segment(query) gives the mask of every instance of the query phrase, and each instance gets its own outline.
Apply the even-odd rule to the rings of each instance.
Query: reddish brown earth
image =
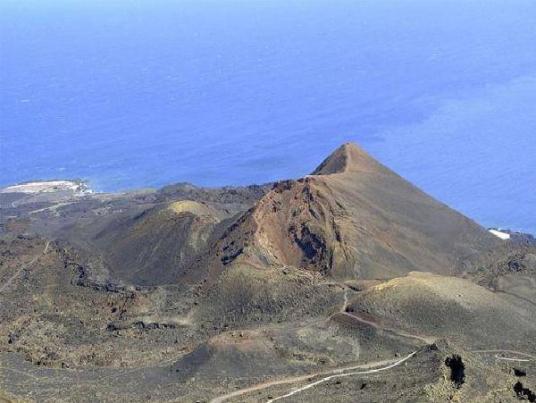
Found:
[[[474,222],[433,199],[373,159],[354,144],[345,144],[324,161],[311,175],[299,180],[280,182],[230,228],[218,245],[217,256],[224,266],[233,262],[263,266],[292,266],[323,273],[339,280],[352,279],[387,279],[415,271],[428,271],[450,275],[462,272],[467,264],[480,253],[490,250],[499,244],[498,240]]]

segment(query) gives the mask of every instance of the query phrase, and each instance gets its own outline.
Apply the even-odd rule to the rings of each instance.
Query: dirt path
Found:
[[[42,208],[28,212],[29,215],[35,214],[46,211],[50,211],[49,210],[53,212],[60,208],[61,207],[73,204],[76,202],[61,202],[48,207]]]
[[[436,337],[426,336],[421,336],[407,333],[400,330],[395,329],[382,326],[374,322],[367,320],[356,315],[352,313],[347,312],[343,312],[342,314],[360,323],[370,326],[374,328],[400,337],[412,339],[428,344],[432,344],[436,341]]]
[[[289,384],[305,381],[318,376],[327,375],[326,377],[307,385],[288,394],[271,400],[273,401],[287,397],[299,392],[315,386],[336,377],[353,375],[374,373],[390,369],[401,364],[413,356],[415,352],[399,360],[387,360],[347,367],[338,368],[330,371],[320,372],[294,377],[290,377],[258,384],[217,397],[211,400],[210,403],[222,403],[229,399],[245,395],[245,394],[265,389],[274,386]],[[348,290],[346,287],[343,296],[342,306],[337,314],[341,314],[351,318],[351,319],[375,328],[400,337],[415,339],[426,344],[430,344],[434,342],[436,338],[414,335],[398,330],[384,327],[374,322],[362,318],[352,313],[346,312],[349,303]],[[386,365],[385,367],[364,371],[347,373],[347,371],[352,371],[358,369],[365,369],[381,365]]]
[[[502,357],[496,354],[494,357],[495,358],[499,360],[509,361],[520,362],[530,362],[533,360],[529,359],[516,358],[506,357]]]
[[[348,304],[348,289],[345,289],[343,297],[343,305],[341,309],[341,313],[344,313],[346,311]]]
[[[335,377],[363,374],[374,373],[390,369],[401,364],[416,354],[416,351],[403,358],[398,360],[385,360],[357,365],[353,366],[336,368],[332,370],[308,374],[300,376],[283,378],[278,380],[270,381],[259,384],[232,392],[228,394],[217,397],[211,400],[210,403],[222,403],[232,398],[242,396],[248,393],[265,389],[274,386],[289,384],[310,380],[310,378],[319,376],[328,375],[327,377],[323,378],[319,381],[314,382],[314,385],[324,382]],[[377,366],[383,366],[383,367],[360,372],[345,373],[348,371],[352,371],[356,369],[365,369]],[[309,384],[298,390],[294,390],[291,394],[297,393],[302,390],[303,390],[313,387]],[[287,397],[285,396],[274,399],[271,401]]]
[[[519,351],[511,350],[492,349],[490,350],[474,350],[470,352],[475,353],[494,353],[494,357],[499,360],[511,361],[524,362],[536,361],[536,356],[534,355]],[[498,354],[505,353],[517,356],[525,357],[526,358],[512,357],[503,357]]]
[[[0,287],[0,293],[5,291],[11,284],[20,274],[25,269],[30,267],[37,262],[38,259],[43,255],[47,253],[50,243],[50,241],[47,241],[44,249],[41,253],[36,256],[28,263],[23,265]]]
[[[269,403],[286,398],[326,382],[333,379],[351,376],[358,375],[363,375],[376,373],[388,370],[398,366],[408,360],[416,354],[416,352],[413,352],[405,357],[387,366],[375,369],[365,371],[347,372],[349,373],[336,374],[325,377],[317,381],[308,384],[304,386],[294,390],[284,395],[275,398],[268,401]]]
[[[358,322],[400,337],[414,339],[423,342],[427,344],[431,344],[436,341],[436,337],[427,336],[423,336],[411,334],[395,329],[382,326],[377,323],[363,318],[351,312],[347,312],[348,302],[348,289],[346,289],[344,293],[344,298],[343,305],[339,313],[351,318],[353,320]]]
[[[285,398],[320,384],[334,378],[355,375],[362,375],[375,373],[391,369],[403,363],[417,353],[414,352],[401,359],[397,360],[387,360],[348,367],[337,368],[329,371],[313,373],[301,376],[294,377],[290,377],[258,384],[217,397],[211,400],[210,403],[221,403],[233,398],[239,397],[249,393],[265,389],[274,386],[289,384],[305,381],[318,376],[328,375],[321,379],[294,390],[282,396],[268,401],[271,402]],[[436,338],[411,334],[398,330],[381,326],[377,323],[365,319],[346,311],[349,303],[348,292],[348,288],[346,288],[343,295],[342,306],[337,314],[341,314],[361,323],[372,327],[379,330],[387,332],[399,337],[414,339],[427,344],[431,344],[435,342]],[[364,369],[384,365],[383,367],[364,371],[348,372],[358,369]]]

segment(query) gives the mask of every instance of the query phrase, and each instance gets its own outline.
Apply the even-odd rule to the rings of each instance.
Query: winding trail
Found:
[[[222,403],[232,398],[241,396],[248,393],[265,389],[274,386],[282,385],[305,381],[309,380],[314,377],[328,375],[317,381],[294,390],[285,395],[276,398],[269,401],[278,400],[289,396],[334,378],[338,377],[362,374],[369,374],[384,371],[396,367],[414,356],[417,352],[413,352],[403,358],[396,360],[386,360],[368,363],[347,367],[341,367],[326,371],[314,373],[293,377],[289,377],[277,380],[265,382],[232,392],[212,399],[209,403]],[[364,369],[371,368],[381,366],[383,367],[356,372],[345,372],[352,371],[356,369]]]
[[[435,337],[426,336],[422,336],[411,334],[395,329],[382,326],[372,321],[367,320],[352,313],[347,312],[343,312],[342,314],[358,322],[366,325],[393,335],[405,338],[417,340],[423,342],[427,344],[431,344],[437,341]]]
[[[493,349],[488,350],[474,350],[470,352],[474,353],[478,353],[482,354],[489,353],[494,353],[494,358],[501,360],[507,361],[526,362],[536,361],[536,356],[531,354],[519,351],[513,350]],[[512,357],[503,357],[498,354],[505,353],[517,356],[525,357],[526,358]]]
[[[30,267],[37,262],[38,259],[43,255],[47,253],[50,243],[50,241],[47,241],[45,246],[42,252],[33,258],[29,263],[25,264],[22,265],[11,277],[0,287],[0,293],[5,291],[20,274],[22,271]]]
[[[416,352],[413,352],[405,357],[387,366],[375,369],[365,371],[347,372],[349,373],[336,374],[325,377],[317,381],[308,384],[302,387],[296,389],[284,395],[275,398],[267,401],[268,403],[287,398],[303,391],[309,389],[333,379],[357,375],[363,375],[376,373],[388,370],[398,366],[408,360],[416,354]]]
[[[346,367],[342,367],[327,371],[320,372],[294,377],[289,377],[277,380],[265,382],[235,391],[212,399],[209,403],[222,403],[229,399],[245,395],[245,394],[265,389],[274,386],[289,384],[305,381],[318,376],[326,376],[321,379],[294,390],[284,395],[268,400],[271,402],[289,397],[295,394],[335,378],[356,375],[362,375],[375,373],[391,369],[405,362],[415,355],[415,351],[400,359],[396,359],[386,360]],[[416,339],[427,344],[433,343],[435,338],[413,335],[393,329],[383,327],[376,323],[366,320],[346,311],[349,302],[348,293],[348,289],[346,288],[343,295],[343,302],[339,312],[337,314],[344,315],[369,326],[388,332],[400,337]],[[357,369],[368,369],[364,371],[350,372]],[[369,369],[378,366],[383,366],[379,368]]]
[[[393,335],[405,338],[413,339],[427,344],[431,344],[436,341],[436,337],[427,336],[423,336],[407,333],[403,331],[396,329],[383,326],[377,323],[370,320],[365,319],[351,312],[347,312],[348,302],[348,289],[346,289],[344,293],[344,298],[343,305],[339,313],[352,319],[353,320],[366,325]]]
[[[28,212],[29,215],[35,214],[46,211],[55,211],[61,207],[73,204],[76,203],[73,201],[71,202],[62,202],[46,207],[34,210]]]
[[[509,361],[520,362],[530,362],[533,360],[529,359],[516,358],[506,357],[502,357],[497,354],[493,357],[499,360]]]

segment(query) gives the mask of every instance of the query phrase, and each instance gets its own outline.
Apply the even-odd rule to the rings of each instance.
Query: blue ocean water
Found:
[[[249,1],[227,0],[165,1],[1,0],[0,5],[0,185],[38,178],[85,178],[98,190],[121,190],[186,181],[208,186],[260,183],[307,174],[341,142],[356,141],[377,158],[436,197],[486,225],[507,227],[536,233],[536,3],[532,0],[431,0]]]

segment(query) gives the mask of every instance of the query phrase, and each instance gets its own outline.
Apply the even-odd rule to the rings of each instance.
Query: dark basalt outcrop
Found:
[[[450,368],[450,380],[454,383],[455,387],[459,389],[463,385],[465,381],[465,364],[464,364],[461,356],[457,355],[453,355],[452,357],[448,357],[445,361],[445,365]]]

